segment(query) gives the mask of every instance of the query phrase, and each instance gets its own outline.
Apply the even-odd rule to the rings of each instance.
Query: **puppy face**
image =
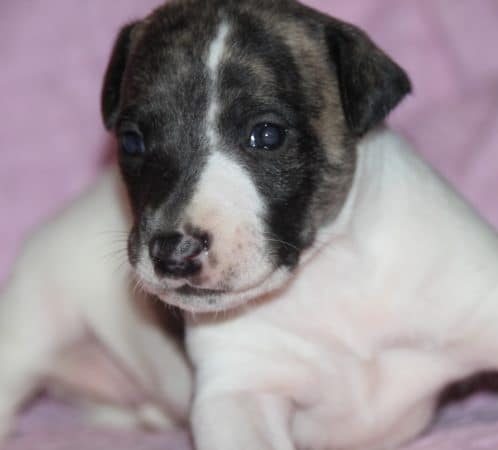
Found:
[[[115,132],[120,144],[120,164],[134,212],[135,223],[129,239],[129,259],[145,289],[165,300],[190,311],[215,311],[233,307],[281,286],[291,275],[303,252],[312,246],[318,229],[334,220],[346,199],[355,171],[355,141],[382,120],[410,89],[406,75],[359,30],[289,0],[185,0],[168,2],[144,20],[125,27],[118,37],[104,83],[102,106],[105,125]]]

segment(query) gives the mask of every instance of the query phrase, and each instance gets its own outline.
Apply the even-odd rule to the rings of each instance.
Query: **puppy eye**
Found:
[[[252,130],[249,139],[249,147],[253,149],[266,150],[277,150],[284,144],[287,134],[287,130],[281,126],[271,123],[259,123]]]
[[[119,138],[120,142],[120,146],[123,153],[128,156],[139,156],[145,153],[145,145],[143,139],[141,135],[137,133],[132,131],[128,131],[121,134]]]

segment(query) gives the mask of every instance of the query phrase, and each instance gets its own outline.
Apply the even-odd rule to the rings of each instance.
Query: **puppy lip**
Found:
[[[205,289],[191,285],[189,284],[184,284],[186,285],[174,290],[181,295],[201,297],[212,296],[216,296],[229,293],[230,292],[225,290]]]
[[[234,308],[243,303],[249,301],[252,297],[256,298],[266,293],[266,289],[258,290],[281,271],[274,269],[250,285],[232,288],[218,289],[206,288],[193,284],[186,279],[175,286],[166,286],[159,282],[151,282],[144,279],[138,274],[142,282],[142,288],[149,293],[158,297],[166,303],[174,305],[188,312],[199,313],[206,312],[206,313]],[[193,300],[196,304],[190,304]],[[242,295],[243,300],[240,299]],[[235,300],[234,302],[229,299]]]
[[[237,289],[214,289],[204,288],[192,284],[187,282],[186,284],[173,291],[182,296],[193,297],[221,297],[229,295],[235,295],[246,294],[256,289],[267,281],[276,271],[272,271],[257,282],[252,285]]]

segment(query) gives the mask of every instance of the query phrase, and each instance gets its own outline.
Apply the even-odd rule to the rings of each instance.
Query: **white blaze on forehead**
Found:
[[[207,65],[213,80],[215,79],[218,68],[223,58],[224,53],[226,49],[226,39],[229,32],[229,27],[227,23],[224,22],[219,26],[217,34],[215,38],[211,43],[209,48]]]
[[[209,103],[206,121],[206,133],[209,144],[213,150],[219,145],[219,141],[216,130],[216,123],[219,110],[219,105],[218,101],[219,97],[218,86],[218,77],[220,66],[226,52],[227,46],[227,38],[229,31],[229,27],[227,23],[223,22],[219,27],[216,37],[211,43],[209,47],[207,59],[207,66],[210,78],[210,90]]]
[[[221,228],[234,230],[240,226],[249,225],[255,226],[260,214],[264,212],[264,207],[258,191],[248,172],[237,162],[220,152],[213,152],[209,157],[197,186],[189,208],[187,212],[194,224],[200,226],[211,226],[214,233],[219,232]]]

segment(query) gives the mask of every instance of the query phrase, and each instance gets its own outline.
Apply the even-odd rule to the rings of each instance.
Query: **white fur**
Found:
[[[308,252],[293,279],[286,286],[256,303],[249,303],[225,317],[199,314],[188,317],[187,345],[196,370],[196,393],[191,418],[198,450],[231,450],[235,448],[270,450],[391,449],[420,432],[429,422],[437,393],[447,383],[482,369],[497,368],[498,326],[498,240],[495,232],[396,136],[386,130],[369,135],[359,147],[359,163],[352,190],[338,220],[319,234],[315,247]],[[190,368],[176,347],[138,314],[124,276],[117,273],[113,261],[105,258],[113,248],[113,240],[128,229],[128,217],[118,208],[120,192],[116,169],[111,170],[92,191],[29,240],[0,299],[0,431],[5,433],[19,404],[48,377],[73,396],[76,390],[87,406],[100,399],[90,416],[110,422],[162,426],[181,422],[187,411],[190,395]],[[252,211],[260,211],[258,195],[247,174],[235,163],[220,153],[214,153],[206,168],[190,211],[214,228],[234,232],[229,212],[250,223]],[[231,306],[230,300],[209,307],[215,311]],[[269,288],[264,283],[253,290],[253,296]],[[188,307],[195,312],[207,308],[199,303]],[[220,204],[215,215],[204,206]],[[222,260],[231,256],[214,247]],[[92,380],[91,373],[103,375]],[[253,268],[246,268],[248,278]]]
[[[230,30],[229,25],[225,22],[223,22],[219,25],[217,34],[215,38],[211,43],[209,48],[207,62],[207,66],[211,74],[213,80],[216,80],[217,76],[217,71],[226,51],[226,40]]]
[[[219,26],[217,34],[215,38],[211,43],[208,50],[207,61],[207,66],[209,73],[211,85],[208,111],[206,119],[206,133],[210,147],[215,150],[220,144],[219,138],[216,131],[217,117],[219,110],[219,103],[218,78],[220,66],[227,53],[227,39],[230,29],[228,23],[222,22]]]
[[[494,231],[394,134],[383,130],[369,136],[359,147],[359,165],[352,191],[339,219],[319,236],[317,244],[292,281],[276,294],[232,314],[230,320],[213,320],[212,316],[197,316],[190,322],[187,336],[189,353],[196,369],[197,384],[192,416],[194,433],[198,450],[245,448],[264,450],[393,449],[425,428],[431,416],[437,393],[448,383],[484,368],[498,368],[498,240]]]

